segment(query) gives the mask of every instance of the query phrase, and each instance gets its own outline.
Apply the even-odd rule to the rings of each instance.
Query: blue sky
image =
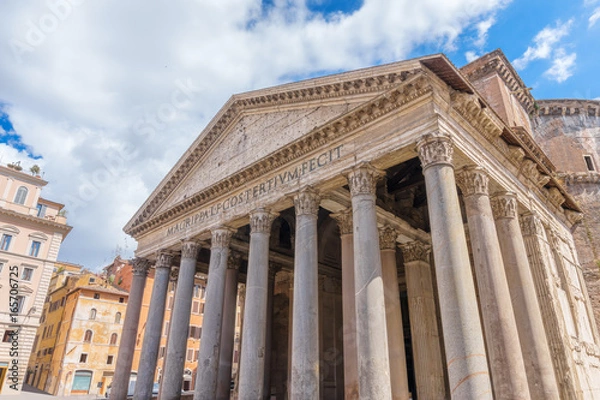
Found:
[[[469,0],[367,0],[363,1],[241,0],[165,0],[95,1],[83,0],[7,0],[0,2],[0,14],[4,16],[0,31],[0,154],[1,163],[20,161],[25,168],[38,163],[50,184],[44,188],[43,196],[66,204],[69,223],[75,227],[61,248],[60,259],[96,268],[106,264],[118,253],[131,256],[135,243],[121,229],[231,94],[299,79],[442,52],[459,67],[476,57],[501,47],[536,98],[600,98],[600,0],[549,1]]]

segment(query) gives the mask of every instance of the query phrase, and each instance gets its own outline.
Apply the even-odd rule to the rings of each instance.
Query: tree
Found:
[[[36,164],[34,164],[30,169],[31,174],[35,176],[39,175],[41,168]]]

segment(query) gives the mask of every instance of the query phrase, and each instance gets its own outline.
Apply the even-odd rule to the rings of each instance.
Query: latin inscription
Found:
[[[195,225],[203,222],[223,212],[261,197],[266,194],[277,189],[278,186],[292,182],[318,169],[327,165],[340,158],[343,145],[340,145],[308,160],[293,168],[288,169],[269,179],[224,200],[210,207],[200,211],[167,229],[167,236],[181,232]]]

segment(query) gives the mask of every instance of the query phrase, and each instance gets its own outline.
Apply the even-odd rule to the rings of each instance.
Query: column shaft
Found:
[[[349,173],[348,178],[352,199],[354,242],[355,299],[356,311],[358,361],[359,373],[359,398],[364,399],[391,399],[391,388],[387,332],[381,262],[375,204],[375,195],[376,183],[380,172],[369,166],[361,166]]]
[[[181,395],[183,373],[186,354],[187,343],[194,284],[194,279],[196,271],[196,265],[199,246],[195,241],[185,241],[183,245],[177,285],[170,321],[170,327],[164,365],[164,376],[161,385],[161,400],[178,400]]]
[[[437,308],[434,294],[433,279],[429,258],[429,248],[418,242],[414,242],[401,246],[403,253],[412,338],[414,366],[418,399],[446,399],[446,394],[444,378],[444,365],[437,321]]]
[[[263,394],[263,398],[267,400],[270,399],[271,391],[271,383],[273,351],[273,331],[272,333],[273,325],[273,303],[275,279],[275,276],[278,266],[271,266],[269,273],[267,305],[267,319],[265,351],[265,370]]]
[[[488,193],[488,175],[481,167],[466,167],[458,174],[457,181],[463,194],[474,260],[474,270],[476,274],[487,348],[490,359],[490,368],[492,375],[494,394],[499,399],[530,399],[526,373],[522,354],[501,252]]]
[[[221,400],[229,400],[230,396],[230,386],[232,375],[232,366],[234,347],[236,306],[238,282],[238,273],[239,259],[230,255],[228,268],[226,273],[225,294],[223,309],[223,317],[221,339],[221,346],[216,399]]]
[[[250,215],[250,223],[251,229],[245,305],[239,387],[239,400],[254,400],[261,399],[263,394],[266,329],[267,297],[269,254],[269,240],[271,225],[275,215],[264,209],[257,209]]]
[[[216,396],[220,352],[224,297],[225,293],[225,281],[229,251],[229,245],[233,230],[223,227],[212,230],[210,258],[203,320],[195,388],[194,393],[194,400],[213,400]]]
[[[496,195],[492,200],[492,205],[496,221],[496,227],[515,316],[531,395],[533,399],[559,399],[560,395],[554,372],[550,351],[543,324],[540,308],[520,226],[517,216],[517,201],[514,193],[505,192]]]
[[[159,253],[156,265],[151,299],[143,342],[141,355],[139,364],[140,366],[135,387],[134,400],[146,400],[152,396],[152,392],[162,329],[164,317],[165,305],[170,277],[170,269],[172,261],[172,255],[167,252]]]
[[[492,391],[474,284],[458,198],[452,161],[453,146],[448,136],[427,135],[418,142],[418,149],[425,179],[432,240],[443,330],[450,394],[453,399],[492,399]]]
[[[125,315],[115,370],[110,397],[111,400],[120,400],[125,398],[127,394],[133,359],[143,296],[149,264],[146,259],[135,258],[133,264],[133,278]]]
[[[354,400],[359,398],[358,357],[356,340],[356,318],[355,295],[354,272],[354,251],[352,218],[351,209],[331,216],[337,220],[341,235],[341,258],[342,280],[342,299],[343,333],[344,375],[344,400]]]
[[[294,271],[294,294],[292,348],[292,362],[290,398],[294,400],[299,399],[310,400],[319,398],[319,357],[318,290],[317,219],[319,199],[316,193],[307,188],[295,196],[294,201],[296,212],[296,221]]]
[[[397,232],[392,228],[387,226],[379,231],[379,241],[381,249],[382,273],[384,287],[388,344],[392,397],[395,400],[409,400],[409,392],[403,329],[398,278],[397,274],[396,251],[396,244]]]

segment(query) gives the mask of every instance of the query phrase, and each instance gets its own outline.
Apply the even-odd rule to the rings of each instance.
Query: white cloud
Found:
[[[527,67],[529,62],[538,59],[549,59],[555,46],[561,39],[568,34],[573,21],[572,19],[564,23],[557,23],[556,27],[553,28],[548,26],[541,30],[534,38],[534,46],[529,46],[522,56],[514,60],[513,64],[515,68],[521,70]]]
[[[496,17],[492,16],[480,22],[476,25],[477,31],[477,38],[474,43],[478,47],[483,47],[487,40],[487,34],[489,30],[495,22],[495,18]]]
[[[573,75],[573,70],[575,67],[576,53],[567,54],[564,49],[560,48],[561,49],[556,50],[552,64],[552,65],[548,70],[544,72],[544,75],[550,79],[554,80],[559,83],[564,81]]]
[[[465,57],[468,63],[469,63],[475,60],[481,56],[476,53],[477,52],[472,51],[469,51],[465,52]]]
[[[600,7],[599,7],[595,9],[592,14],[589,18],[589,22],[588,27],[590,28],[594,26],[596,22],[600,19]]]
[[[366,0],[360,9],[351,14],[319,15],[310,12],[302,1],[293,2],[275,1],[272,9],[265,13],[259,0],[234,0],[149,2],[144,0],[116,1],[33,0],[27,2],[8,0],[2,3],[4,21],[0,26],[0,101],[10,104],[6,109],[23,141],[44,157],[42,167],[50,183],[44,190],[44,197],[67,204],[69,223],[75,227],[62,247],[60,258],[94,268],[108,262],[116,245],[122,245],[125,237],[121,229],[206,124],[231,94],[325,71],[345,70],[405,58],[414,47],[426,43],[451,43],[468,27],[507,4],[507,0]],[[479,36],[483,39],[493,21],[488,18],[477,25]],[[188,84],[188,96],[173,99],[182,82]]]

